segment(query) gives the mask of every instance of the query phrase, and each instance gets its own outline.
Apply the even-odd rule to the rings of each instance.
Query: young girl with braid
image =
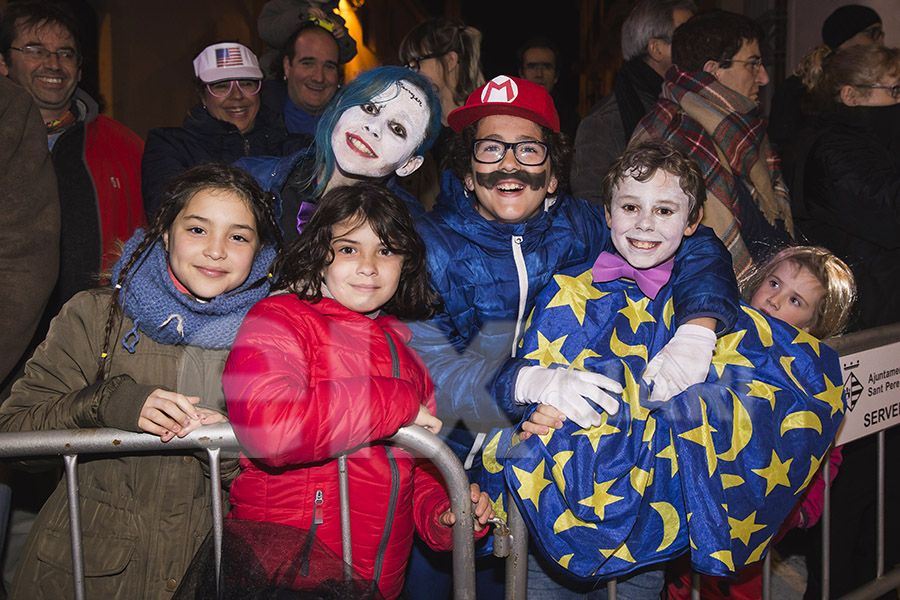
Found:
[[[159,435],[163,442],[183,436],[200,426],[226,420],[221,377],[228,352],[246,311],[269,292],[268,271],[281,240],[269,199],[252,177],[239,168],[210,164],[186,170],[167,189],[153,226],[135,232],[112,271],[112,285],[78,294],[64,306],[0,411],[0,432],[110,427]],[[170,597],[211,525],[209,486],[205,470],[190,452],[159,455],[91,457],[79,462],[86,592],[88,597]],[[12,598],[54,598],[74,596],[66,489],[61,483],[39,514],[24,549],[12,591]]]

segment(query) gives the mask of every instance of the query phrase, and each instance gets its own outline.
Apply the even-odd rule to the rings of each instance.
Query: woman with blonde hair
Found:
[[[856,46],[831,52],[823,48],[814,49],[805,57],[801,67],[803,81],[812,94],[817,115],[799,145],[797,168],[791,188],[796,222],[812,243],[827,247],[848,264],[856,277],[858,293],[857,310],[850,329],[865,329],[897,321],[900,302],[900,49],[874,46]],[[873,437],[844,445],[844,464],[832,490],[832,513],[842,517],[832,520],[831,553],[833,563],[843,567],[831,573],[831,594],[837,598],[875,577],[875,490],[877,455]],[[900,476],[888,469],[885,481],[885,502],[890,506],[900,502]],[[810,566],[808,597],[818,597],[817,548],[809,552]],[[888,461],[900,457],[900,430],[887,431],[886,446]],[[885,540],[900,537],[900,518],[894,514],[887,515],[884,530]],[[886,546],[886,564],[900,562],[900,553],[896,544]]]

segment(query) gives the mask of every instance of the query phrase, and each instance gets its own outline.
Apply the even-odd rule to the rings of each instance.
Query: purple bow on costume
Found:
[[[602,252],[594,263],[592,270],[593,279],[594,283],[612,281],[623,277],[635,280],[641,291],[652,300],[655,299],[661,288],[669,281],[673,267],[674,259],[670,259],[659,265],[648,269],[637,269],[625,261],[621,256],[607,252]]]

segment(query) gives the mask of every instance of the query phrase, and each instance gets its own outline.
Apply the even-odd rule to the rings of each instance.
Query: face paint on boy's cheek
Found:
[[[507,181],[511,179],[520,181],[523,185],[527,186],[536,191],[546,186],[547,182],[547,170],[534,173],[520,169],[512,172],[495,171],[488,173],[475,172],[474,175],[476,181],[479,186],[490,189],[494,188],[500,181]]]

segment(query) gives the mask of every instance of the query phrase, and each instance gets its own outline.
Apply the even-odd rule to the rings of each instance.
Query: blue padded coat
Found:
[[[533,309],[535,298],[558,270],[595,260],[601,251],[614,251],[602,208],[566,194],[546,198],[542,211],[524,223],[506,224],[486,220],[474,209],[474,195],[467,195],[462,181],[447,171],[442,175],[442,190],[434,209],[417,220],[419,231],[426,243],[431,281],[444,300],[444,310],[430,321],[411,324],[412,336],[410,344],[422,356],[435,382],[438,416],[443,419],[445,440],[469,469],[480,465],[480,446],[484,435],[494,427],[505,427],[519,421],[525,408],[513,403],[515,373],[528,363],[515,358],[525,321]],[[675,319],[676,325],[695,318],[712,317],[718,320],[717,334],[729,331],[737,315],[739,298],[729,252],[711,230],[701,225],[693,236],[687,238],[676,255],[673,273]]]

